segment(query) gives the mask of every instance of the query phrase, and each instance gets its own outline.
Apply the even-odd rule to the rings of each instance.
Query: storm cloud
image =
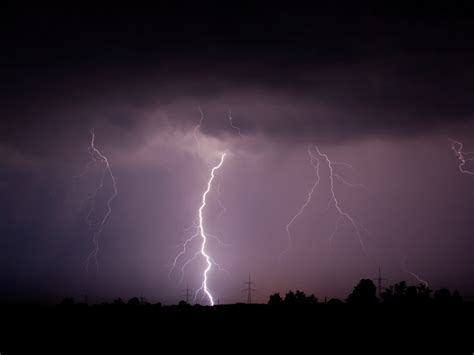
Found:
[[[60,132],[62,137],[97,126],[113,126],[122,134],[137,134],[136,140],[143,141],[141,135],[150,132],[150,125],[158,129],[169,123],[186,127],[192,126],[198,117],[197,106],[201,106],[206,114],[204,133],[216,136],[227,133],[226,113],[230,109],[246,135],[258,134],[294,142],[355,140],[376,136],[401,136],[468,125],[472,122],[473,64],[472,37],[474,33],[469,10],[446,12],[437,8],[420,9],[409,16],[392,11],[378,13],[356,8],[344,11],[324,8],[307,13],[277,8],[270,10],[260,8],[230,9],[223,17],[207,15],[198,9],[177,10],[170,8],[146,16],[139,12],[131,15],[103,16],[100,9],[86,17],[54,11],[7,11],[3,31],[6,55],[2,57],[2,142],[38,150],[36,137]]]

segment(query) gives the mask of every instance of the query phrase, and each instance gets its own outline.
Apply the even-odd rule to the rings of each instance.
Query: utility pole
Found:
[[[252,286],[255,286],[255,282],[254,284],[251,280],[250,273],[249,275],[248,282],[245,282],[246,288],[241,292],[247,292],[247,304],[251,304],[252,303],[251,298],[251,293],[257,290]]]
[[[377,285],[378,295],[379,299],[381,299],[382,287],[382,282],[388,280],[384,278],[382,278],[381,274],[381,270],[379,266],[378,271],[378,277],[374,280],[377,281]]]
[[[189,304],[190,297],[191,293],[191,291],[188,286],[188,283],[186,286],[186,289],[184,290],[185,294],[185,302]]]

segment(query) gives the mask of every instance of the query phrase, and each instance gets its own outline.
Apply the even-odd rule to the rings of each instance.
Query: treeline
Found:
[[[297,290],[294,292],[290,290],[283,296],[278,293],[270,294],[267,304],[271,306],[311,306],[319,304],[339,305],[337,304],[368,305],[384,304],[387,305],[426,305],[430,304],[439,305],[454,305],[463,303],[463,299],[456,289],[452,294],[449,289],[444,288],[437,290],[433,290],[423,284],[416,286],[408,286],[405,281],[400,282],[385,288],[379,297],[377,295],[377,289],[373,281],[369,279],[361,279],[345,300],[334,298],[321,302],[314,294],[306,295],[303,291]],[[149,303],[146,299],[134,297],[125,302],[120,297],[109,303],[104,302],[98,305],[116,308],[141,308],[145,306],[149,308],[162,308],[162,303]],[[77,306],[88,307],[87,303],[75,303],[73,298],[67,297],[60,302],[58,306],[65,307]],[[184,301],[180,301],[177,306],[181,308],[190,307],[191,305]]]
[[[374,305],[378,304],[397,305],[425,305],[429,304],[446,305],[451,305],[462,304],[463,300],[459,292],[456,289],[452,294],[448,289],[444,288],[434,291],[427,286],[423,284],[416,286],[408,286],[405,281],[400,282],[388,287],[381,293],[380,297],[377,297],[377,289],[373,281],[369,279],[362,279],[354,288],[347,298],[344,303],[356,305]],[[318,299],[312,294],[308,296],[302,291],[297,290],[296,292],[290,291],[283,297],[277,292],[269,297],[268,304],[273,306],[288,305],[313,305],[318,303]],[[333,298],[326,303],[330,304],[344,304],[343,300]]]

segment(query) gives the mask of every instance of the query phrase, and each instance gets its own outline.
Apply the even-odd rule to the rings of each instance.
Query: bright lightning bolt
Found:
[[[451,145],[451,149],[454,151],[455,155],[459,161],[459,165],[458,167],[460,172],[465,174],[474,175],[474,171],[465,168],[466,163],[473,161],[474,161],[474,152],[469,152],[463,151],[463,143],[459,142],[460,141],[451,140],[452,144]]]
[[[201,250],[200,250],[202,255],[205,259],[207,263],[207,266],[203,274],[203,280],[202,285],[200,289],[198,289],[197,293],[202,290],[207,296],[212,307],[214,305],[214,301],[212,295],[209,290],[207,284],[207,274],[211,269],[212,265],[210,256],[206,252],[206,248],[207,238],[206,234],[204,230],[203,219],[203,212],[206,205],[206,200],[207,196],[211,189],[212,182],[215,176],[215,172],[221,167],[225,159],[226,153],[224,152],[221,156],[220,163],[212,168],[210,178],[208,182],[206,191],[203,194],[202,199],[202,203],[200,207],[198,212],[199,220],[199,225],[200,235],[202,239]]]
[[[207,183],[207,187],[202,196],[202,202],[198,210],[198,217],[196,222],[190,227],[189,226],[188,230],[195,228],[195,232],[183,243],[181,251],[178,253],[173,262],[172,267],[168,276],[170,277],[171,273],[176,266],[179,259],[187,253],[188,245],[197,238],[201,239],[200,249],[190,258],[184,263],[181,269],[181,280],[183,279],[184,269],[193,261],[198,257],[202,256],[206,263],[206,267],[203,272],[203,280],[200,288],[196,291],[194,300],[200,292],[203,292],[208,299],[211,306],[214,306],[214,299],[208,286],[208,274],[214,264],[220,269],[220,267],[207,252],[206,247],[209,238],[215,238],[219,240],[218,238],[206,232],[204,226],[204,211],[207,205],[207,197],[211,190],[213,181],[214,181],[216,171],[220,169],[224,162],[227,153],[223,152],[218,164],[214,166],[211,170],[209,179]]]
[[[88,198],[91,202],[91,208],[86,218],[87,223],[90,228],[94,228],[92,240],[93,248],[85,261],[86,267],[86,271],[88,272],[91,260],[94,260],[97,269],[98,265],[99,240],[103,230],[112,211],[111,203],[118,196],[118,192],[115,175],[114,176],[108,159],[100,151],[95,145],[95,136],[94,132],[91,132],[91,141],[88,150],[91,157],[91,161],[88,165],[85,171],[77,177],[80,177],[84,175],[91,164],[103,164],[104,168],[98,186]],[[107,210],[98,223],[94,226],[91,217],[95,207],[95,200],[100,191],[104,189],[105,180],[108,175],[112,183],[113,191],[106,202]]]

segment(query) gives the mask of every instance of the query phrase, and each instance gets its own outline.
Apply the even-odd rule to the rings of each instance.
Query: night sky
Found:
[[[413,1],[410,6],[324,6],[303,9],[287,5],[242,3],[217,7],[199,5],[174,7],[171,2],[151,8],[132,9],[116,4],[99,8],[22,8],[4,3],[0,14],[0,302],[57,302],[66,295],[95,302],[142,295],[152,302],[178,303],[187,284],[194,291],[201,285],[204,262],[200,256],[188,265],[182,283],[180,269],[187,257],[192,257],[199,243],[193,244],[172,273],[170,267],[195,220],[210,173],[224,151],[228,154],[212,185],[204,215],[207,231],[221,239],[209,238],[207,249],[223,270],[213,267],[209,274],[209,288],[220,303],[245,301],[244,284],[250,274],[257,287],[254,300],[265,303],[270,293],[298,289],[322,297],[346,297],[360,278],[376,278],[379,265],[389,284],[404,280],[419,284],[410,272],[429,282],[430,287],[457,289],[465,296],[474,296],[474,245],[473,230],[474,175],[462,174],[450,140],[463,141],[465,150],[474,152],[474,4],[451,1],[449,7]],[[111,203],[112,211],[99,238],[98,266],[86,272],[85,261],[92,248],[93,229],[87,227],[88,218],[96,221],[105,215],[113,187],[107,175],[91,209],[90,195],[97,188],[105,164],[90,164],[91,130],[95,135],[95,146],[108,158],[117,183],[118,195]],[[285,226],[301,208],[317,177],[308,156],[308,146],[317,147],[334,162],[334,190],[341,208],[365,228],[361,233],[365,251],[347,218],[340,219],[337,233],[332,237],[339,215],[331,201],[329,165],[320,158],[320,181],[304,211],[291,225],[291,244]]]

